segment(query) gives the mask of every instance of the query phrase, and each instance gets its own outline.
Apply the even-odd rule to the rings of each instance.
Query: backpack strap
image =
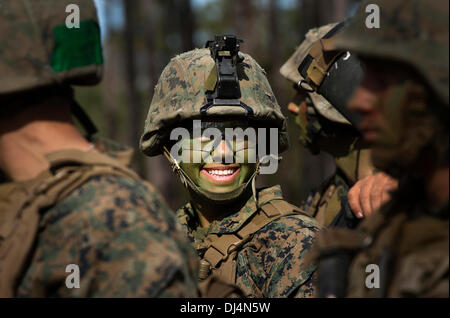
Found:
[[[88,153],[74,150],[55,152],[47,156],[50,162],[50,169],[42,173],[24,188],[17,191],[11,191],[11,197],[2,209],[2,214],[0,226],[0,297],[13,297],[17,285],[20,281],[26,266],[27,261],[31,256],[41,217],[40,211],[52,206],[66,197],[76,189],[95,176],[109,175],[130,178],[136,180],[141,180],[135,173],[112,158],[95,152]]]
[[[209,246],[206,251],[200,264],[200,269],[199,276],[200,280],[206,279],[211,272],[227,283],[235,284],[236,276],[236,257],[237,253],[242,247],[246,243],[251,240],[255,233],[270,223],[283,216],[300,214],[307,215],[298,208],[282,200],[273,200],[261,206],[255,215],[236,232],[219,235],[215,234],[211,234],[205,239],[209,242]]]

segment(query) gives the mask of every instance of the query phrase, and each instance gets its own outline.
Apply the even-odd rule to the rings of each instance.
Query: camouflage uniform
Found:
[[[198,216],[190,202],[177,211],[178,217],[201,258],[200,273],[206,277],[211,271],[229,283],[238,285],[246,297],[311,297],[314,290],[314,277],[315,265],[305,266],[303,259],[319,228],[315,221],[282,199],[280,186],[276,186],[259,191],[248,199],[239,197],[243,205],[240,209],[221,219],[214,221],[206,229],[200,226]],[[208,79],[217,77],[215,64],[208,49],[196,49],[173,58],[163,71],[156,88],[149,110],[144,133],[141,139],[141,150],[148,155],[157,155],[163,152],[162,147],[167,143],[170,130],[186,120],[214,117],[229,120],[247,118],[279,129],[279,150],[284,151],[288,145],[286,123],[262,69],[248,54],[238,53],[243,61],[236,65],[240,88],[240,101],[251,107],[254,115],[249,115],[244,108],[226,106],[209,108],[207,114],[201,116],[200,109],[205,105]],[[186,180],[175,160],[166,152],[167,156],[182,179]],[[190,190],[196,186],[185,181]]]
[[[305,254],[309,249],[318,230],[317,224],[311,219],[304,215],[293,215],[276,219],[256,232],[249,241],[245,243],[237,253],[236,258],[237,264],[235,284],[243,291],[245,297],[313,297],[313,284],[312,275],[314,270],[314,266],[305,266],[304,261]],[[207,237],[211,234],[223,235],[237,232],[247,220],[251,219],[258,210],[253,196],[238,212],[219,221],[215,221],[207,228],[200,227],[194,211],[190,203],[179,209],[176,214],[201,258],[207,250]],[[275,186],[257,191],[260,205],[277,200],[283,200],[280,186]]]
[[[99,140],[91,136],[94,147],[91,151],[63,150],[45,154],[50,168],[41,172],[36,178],[22,182],[9,182],[3,179],[0,188],[0,296],[7,297],[197,297],[197,281],[198,259],[175,217],[153,186],[143,181],[127,167],[132,152],[117,146],[112,142]],[[3,1],[0,5],[0,34],[6,35],[0,49],[0,71],[4,85],[0,87],[1,115],[5,117],[26,107],[35,108],[54,102],[53,97],[63,96],[63,102],[70,102],[73,97],[66,94],[72,84],[92,85],[100,80],[102,67],[100,36],[95,7],[92,1],[74,1],[49,0],[45,1]],[[81,21],[79,30],[65,28],[66,4],[79,4]],[[68,264],[79,265],[80,288],[68,289],[66,279],[70,273],[65,270]]]
[[[332,147],[323,148],[314,141],[319,132],[319,128],[314,127],[318,122],[305,126],[300,116],[296,116],[296,123],[300,128],[300,141],[308,150],[316,149],[330,153],[334,158],[336,165],[335,173],[309,194],[300,207],[324,226],[335,226],[354,227],[358,222],[349,208],[347,197],[349,189],[361,178],[372,172],[372,167],[369,159],[370,155],[368,150],[364,148],[359,139],[359,133],[355,130],[350,133],[353,137],[350,141],[348,136],[340,136],[339,129],[351,129],[352,125],[328,100],[314,89],[305,91],[300,83],[306,80],[300,73],[298,68],[306,58],[311,47],[337,26],[337,22],[309,30],[305,36],[305,40],[298,46],[296,50],[280,69],[281,75],[294,84],[296,90],[304,95],[303,99],[307,99],[313,106],[317,115],[321,117],[320,125],[328,125],[336,129]]]
[[[440,207],[431,207],[425,187],[427,181],[416,166],[424,164],[418,156],[412,158],[412,165],[403,164],[402,169],[403,174],[398,190],[393,193],[392,200],[382,207],[381,212],[372,215],[361,223],[355,231],[333,229],[320,235],[311,257],[320,259],[319,272],[319,292],[321,296],[374,297],[449,297],[449,282],[448,278],[449,266],[449,218],[448,201]],[[424,104],[425,110],[435,107],[448,114],[449,97],[448,92],[449,69],[448,62],[448,16],[449,2],[445,1],[398,0],[386,2],[378,1],[368,1],[362,3],[358,12],[329,49],[348,49],[359,54],[364,58],[373,58],[404,63],[419,73],[423,84],[428,83],[428,91],[434,98],[433,105],[427,100]],[[365,28],[366,14],[364,10],[369,3],[379,5],[381,12],[381,28]],[[379,265],[380,283],[379,288],[370,288],[366,284],[369,273],[366,269],[369,264]],[[442,133],[446,135],[447,144],[442,145],[444,156],[442,160],[448,165],[448,121],[446,127],[442,127]],[[433,136],[419,151],[429,152],[438,136]],[[401,99],[396,99],[397,103],[383,106],[402,109]],[[402,116],[420,116],[409,109]],[[444,125],[440,118],[435,125]],[[438,117],[434,112],[425,115]],[[411,144],[418,142],[414,140],[407,140]],[[410,129],[420,129],[414,126]]]
[[[342,174],[339,169],[336,169],[335,173],[324,182],[322,182],[318,188],[311,191],[305,200],[300,204],[300,208],[317,220],[319,224],[326,226],[333,226],[337,223],[341,217],[347,217],[351,218],[351,212],[348,207],[347,198],[350,187],[345,178]]]
[[[156,190],[148,184],[122,176],[104,175],[91,178],[54,205],[40,210],[39,231],[29,264],[25,269],[23,277],[18,283],[16,296],[21,297],[183,297],[196,296],[196,282],[195,277],[198,264],[195,254],[172,213]],[[31,180],[24,183],[8,183],[0,185],[0,203],[5,211],[15,202],[10,202],[9,198],[31,187],[37,180]],[[68,275],[65,271],[67,264],[78,264],[80,269],[80,289],[70,289],[66,287],[65,280]],[[112,155],[127,160],[127,153],[108,150]],[[93,158],[97,152],[92,152],[89,156]],[[38,181],[44,184],[49,178]],[[72,156],[66,160],[74,160]]]

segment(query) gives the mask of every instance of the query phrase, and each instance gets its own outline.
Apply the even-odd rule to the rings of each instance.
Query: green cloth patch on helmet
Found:
[[[94,20],[88,20],[80,22],[80,28],[67,28],[66,25],[59,25],[54,28],[54,38],[55,40],[53,53],[51,61],[51,67],[56,72],[60,72],[76,68],[95,64],[99,65],[103,64],[103,60],[99,28],[97,24]]]

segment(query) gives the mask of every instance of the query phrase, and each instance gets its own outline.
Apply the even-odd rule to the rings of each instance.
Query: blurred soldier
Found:
[[[128,168],[131,152],[113,143],[82,136],[70,117],[75,114],[91,135],[94,127],[74,100],[71,85],[93,85],[100,81],[103,60],[96,11],[92,1],[78,0],[15,1],[5,0],[0,3],[0,33],[2,37],[0,53],[0,168],[3,175],[0,185],[0,297],[185,297],[196,296],[197,258],[175,217],[152,186],[144,182]],[[66,6],[75,12],[74,3],[78,6],[80,17],[79,27],[69,28],[66,24]]]
[[[288,110],[295,115],[295,121],[300,129],[300,143],[314,154],[324,151],[332,155],[336,165],[336,172],[317,189],[308,196],[301,208],[309,214],[315,217],[319,223],[326,226],[355,227],[359,220],[354,215],[360,218],[380,208],[381,204],[389,199],[388,191],[397,183],[382,172],[372,176],[374,169],[370,160],[370,151],[354,126],[358,121],[358,117],[346,110],[346,104],[352,92],[361,79],[362,71],[359,60],[349,53],[337,52],[331,55],[324,52],[322,43],[341,29],[342,24],[335,23],[312,29],[307,33],[304,40],[285,64],[281,67],[280,72],[284,77],[294,83],[297,94],[288,106]],[[347,197],[350,189],[358,180],[364,180],[366,186],[355,194],[353,198],[354,203],[351,211]],[[317,71],[321,67],[321,72]]]
[[[360,56],[365,66],[364,78],[349,102],[349,108],[363,116],[359,126],[365,140],[372,144],[372,158],[375,166],[400,179],[398,191],[394,192],[392,200],[381,209],[381,213],[374,214],[358,226],[358,231],[332,230],[318,239],[318,245],[320,292],[321,296],[380,297],[449,297],[449,212],[448,208],[449,188],[449,133],[448,129],[449,87],[449,3],[445,0],[395,0],[389,1],[371,1],[362,3],[358,13],[335,39],[329,43],[327,50],[350,50]],[[365,23],[367,18],[366,7],[370,4],[380,7],[380,28],[367,28]]]
[[[178,210],[177,214],[201,259],[200,280],[211,274],[239,287],[246,297],[310,297],[313,293],[313,274],[316,266],[305,267],[303,259],[318,230],[316,223],[313,219],[305,215],[296,207],[283,200],[280,186],[275,186],[258,190],[254,188],[255,177],[263,168],[262,163],[278,163],[278,153],[289,147],[285,119],[280,110],[263,70],[250,55],[239,53],[239,40],[232,36],[217,36],[215,41],[208,41],[209,49],[198,49],[184,53],[172,59],[161,74],[149,110],[144,133],[141,139],[141,149],[146,154],[152,156],[164,153],[189,191],[192,201]],[[181,127],[185,127],[188,134],[174,144],[172,134]],[[241,129],[249,132],[247,136],[227,138],[227,131]],[[269,148],[269,127],[273,133],[270,143],[270,153],[266,156],[261,155],[260,150]],[[209,135],[213,130],[216,134],[213,140]],[[192,160],[197,155],[202,155],[199,161]],[[258,149],[258,160],[252,161],[255,155]]]

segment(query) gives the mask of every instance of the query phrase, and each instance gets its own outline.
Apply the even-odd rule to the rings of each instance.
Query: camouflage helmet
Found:
[[[309,50],[313,44],[327,34],[327,33],[339,23],[332,23],[316,28],[310,29],[305,36],[304,40],[297,48],[293,54],[280,69],[281,75],[298,86],[305,79],[298,70],[298,68],[307,55]],[[326,98],[314,91],[309,91],[307,93],[318,113],[333,122],[350,125],[350,122],[335,108],[330,104]]]
[[[141,150],[147,155],[154,156],[162,153],[162,148],[168,137],[171,129],[174,128],[185,120],[209,118],[213,117],[244,118],[269,126],[279,128],[279,152],[286,150],[288,146],[287,124],[266,77],[265,72],[251,56],[239,52],[239,57],[243,60],[236,65],[241,94],[240,100],[252,108],[254,114],[250,116],[245,108],[236,106],[216,107],[209,108],[206,114],[201,114],[200,109],[206,104],[207,80],[215,70],[215,62],[211,56],[209,49],[203,49],[195,49],[172,58],[163,71],[156,86],[145,123],[144,133],[141,138],[140,145]]]
[[[349,50],[365,57],[379,58],[406,63],[412,67],[422,75],[437,95],[448,107],[449,99],[449,2],[445,0],[393,0],[389,1],[370,0],[362,2],[354,17],[350,20],[348,25],[344,28],[327,49],[331,50],[340,49]],[[368,5],[377,5],[379,9],[380,21],[380,28],[367,28],[366,23],[369,13],[365,12]]]
[[[21,1],[13,0],[2,0],[0,4],[0,32],[2,39],[0,46],[0,74],[3,79],[0,88],[0,96],[61,84],[74,85],[94,85],[101,79],[103,61],[98,20],[95,6],[92,0],[25,0]],[[77,13],[79,13],[79,25],[75,24],[77,20]],[[76,26],[71,28],[67,27],[66,20],[69,26]]]

